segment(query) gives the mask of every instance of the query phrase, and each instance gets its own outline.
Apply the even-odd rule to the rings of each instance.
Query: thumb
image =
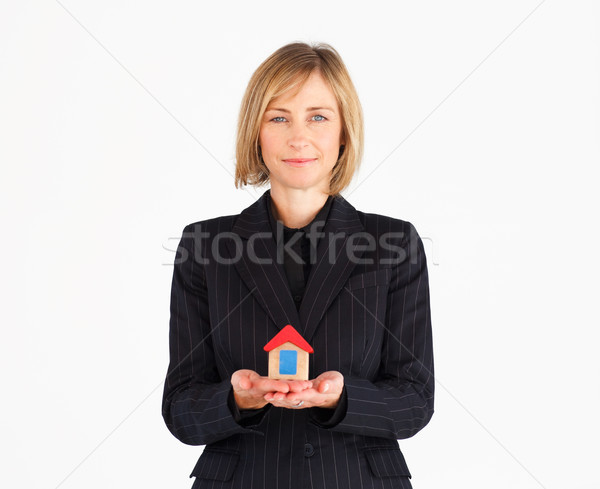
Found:
[[[246,376],[242,376],[239,381],[238,384],[241,389],[246,390],[250,389],[252,387],[252,383],[250,379]]]

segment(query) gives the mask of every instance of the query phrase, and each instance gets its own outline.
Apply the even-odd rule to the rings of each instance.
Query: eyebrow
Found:
[[[320,106],[318,107],[309,107],[305,110],[307,111],[322,110],[327,110],[332,112],[336,111],[330,107],[324,106]],[[277,108],[273,107],[275,108],[267,108],[266,111],[280,111],[286,113],[290,113],[290,111],[284,108]]]

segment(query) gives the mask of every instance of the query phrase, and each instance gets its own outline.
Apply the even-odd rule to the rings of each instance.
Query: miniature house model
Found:
[[[275,379],[284,379],[307,380],[309,371],[308,357],[309,353],[313,353],[313,349],[291,325],[287,325],[274,337],[265,345],[264,350],[269,352],[269,368],[268,377]]]

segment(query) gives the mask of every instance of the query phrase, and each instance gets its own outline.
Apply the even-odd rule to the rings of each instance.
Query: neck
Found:
[[[316,190],[303,190],[291,189],[284,191],[271,187],[270,195],[273,206],[272,210],[275,218],[283,222],[284,225],[291,228],[301,228],[309,224],[316,216],[327,200],[329,194]]]

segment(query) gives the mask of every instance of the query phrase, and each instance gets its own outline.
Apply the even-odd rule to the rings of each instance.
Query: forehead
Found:
[[[337,100],[333,91],[329,84],[318,71],[314,71],[300,86],[296,86],[280,95],[272,99],[268,105],[270,107],[274,104],[295,103],[313,105],[333,105],[337,108]]]

